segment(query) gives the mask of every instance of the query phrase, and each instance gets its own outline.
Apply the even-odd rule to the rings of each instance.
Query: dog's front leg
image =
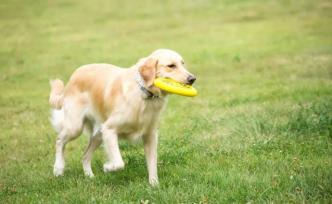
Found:
[[[149,177],[149,183],[153,186],[159,185],[158,184],[157,165],[157,152],[158,136],[157,131],[154,131],[144,136],[144,150],[147,162],[148,171]]]
[[[115,130],[111,128],[105,127],[102,128],[102,133],[104,144],[105,150],[108,158],[108,162],[105,163],[103,167],[104,171],[105,172],[114,171],[125,168],[124,167],[124,163],[120,153],[120,151],[118,143],[118,135],[117,135]]]

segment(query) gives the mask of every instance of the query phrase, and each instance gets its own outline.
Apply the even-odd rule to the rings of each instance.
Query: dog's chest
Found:
[[[120,137],[129,139],[134,140],[139,138],[153,129],[156,128],[156,124],[158,120],[160,113],[164,105],[164,101],[157,99],[154,101],[152,100],[143,101],[136,104],[123,104],[122,111],[120,111],[114,116],[116,124],[114,124]]]

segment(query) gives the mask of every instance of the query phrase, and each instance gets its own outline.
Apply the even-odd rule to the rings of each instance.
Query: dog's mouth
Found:
[[[171,80],[177,83],[185,85],[190,85],[188,86],[193,85],[188,82],[189,81],[182,82],[184,81],[179,81],[170,77],[161,77],[163,78]]]

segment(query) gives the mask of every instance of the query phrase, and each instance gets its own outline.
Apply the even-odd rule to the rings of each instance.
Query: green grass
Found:
[[[217,1],[159,1],[80,1],[2,0],[0,6],[0,203],[136,203],[147,201],[154,203],[332,203],[332,196],[332,2],[327,0],[235,1],[231,0]],[[94,179],[84,178],[81,163],[81,157],[88,138],[83,137],[69,144],[66,153],[67,167],[63,178],[54,178],[52,174],[55,134],[48,121],[49,113],[48,96],[49,92],[48,79],[58,77],[67,80],[74,69],[83,64],[98,62],[106,62],[124,66],[131,65],[157,48],[171,48],[182,54],[191,70],[198,78],[196,86],[200,95],[192,99],[171,95],[160,125],[159,166],[160,188],[151,188],[148,184],[142,145],[122,142],[121,147],[126,166],[123,171],[107,174],[102,173],[102,165],[105,159],[102,149],[98,150],[93,161]]]

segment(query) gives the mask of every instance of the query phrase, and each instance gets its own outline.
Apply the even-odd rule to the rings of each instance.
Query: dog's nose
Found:
[[[189,85],[191,85],[195,82],[196,78],[195,76],[190,75],[187,79]]]

